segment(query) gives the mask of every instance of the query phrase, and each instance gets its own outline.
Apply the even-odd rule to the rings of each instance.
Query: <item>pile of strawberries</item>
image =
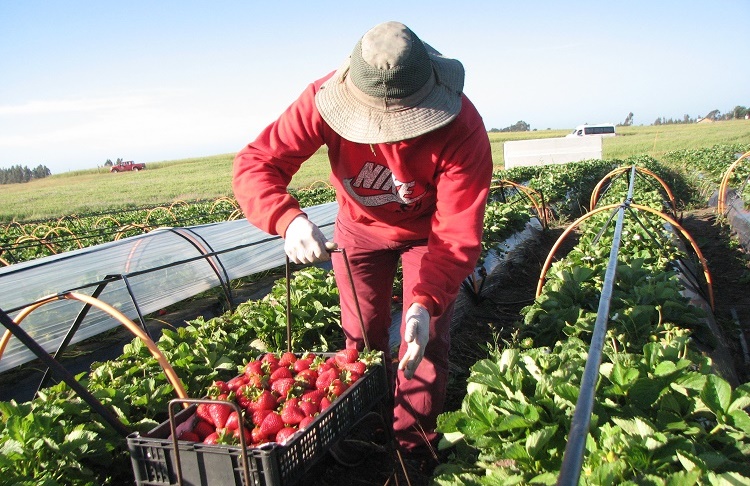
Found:
[[[244,368],[244,373],[228,381],[215,381],[209,389],[207,396],[217,402],[199,404],[196,409],[195,422],[191,429],[180,434],[180,440],[213,444],[240,444],[240,434],[244,434],[246,444],[255,447],[271,442],[283,444],[297,432],[309,426],[320,413],[328,407],[345,391],[365,374],[370,366],[380,363],[380,353],[371,351],[359,352],[355,349],[343,349],[327,357],[308,352],[298,356],[290,351],[281,354],[269,353],[248,362]],[[240,406],[240,414],[231,406],[219,402],[232,400]]]

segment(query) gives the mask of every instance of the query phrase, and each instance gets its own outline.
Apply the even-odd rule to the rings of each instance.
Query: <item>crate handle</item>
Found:
[[[171,435],[175,456],[175,462],[178,484],[179,486],[183,486],[183,481],[180,456],[178,439],[176,430],[174,408],[174,404],[181,404],[185,407],[189,407],[190,404],[214,404],[216,403],[232,407],[238,416],[242,416],[241,410],[238,404],[232,401],[205,399],[178,398],[170,400],[168,410]],[[240,442],[242,462],[245,485],[251,485],[250,478],[249,465],[247,453],[247,444],[245,438],[244,430],[239,434]],[[240,427],[244,427],[243,423]]]
[[[357,311],[359,322],[365,350],[370,351],[369,341],[366,333],[363,319],[358,299],[348,258],[344,248],[329,249],[329,253],[341,253],[342,257],[344,261],[349,281],[354,299],[355,307]],[[288,254],[286,260],[285,274],[286,278],[286,320],[287,342],[287,351],[291,353],[292,349],[291,322],[292,324],[291,303],[291,290],[290,286],[291,274],[291,264]]]

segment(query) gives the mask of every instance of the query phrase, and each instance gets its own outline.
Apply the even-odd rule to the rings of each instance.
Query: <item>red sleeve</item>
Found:
[[[432,230],[428,239],[428,250],[420,270],[419,283],[415,286],[413,301],[424,305],[433,316],[442,313],[446,305],[455,298],[464,279],[473,272],[480,254],[486,202],[492,177],[493,164],[489,139],[481,118],[471,103],[464,96],[462,113],[471,116],[457,118],[455,122],[462,123],[450,132],[456,139],[449,144],[437,180],[437,195],[436,210],[432,218]]]
[[[298,215],[303,213],[298,202],[288,193],[287,188],[293,176],[299,169],[302,163],[313,155],[323,144],[321,132],[323,122],[314,102],[315,92],[328,76],[309,85],[306,89],[278,119],[264,130],[256,139],[241,150],[234,159],[233,174],[233,190],[236,198],[247,219],[254,225],[268,233],[283,236],[289,223]]]

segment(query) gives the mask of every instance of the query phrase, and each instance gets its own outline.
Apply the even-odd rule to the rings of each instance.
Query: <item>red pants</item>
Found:
[[[393,383],[394,370],[391,366],[392,358],[389,346],[389,332],[394,279],[400,258],[402,264],[404,314],[411,302],[412,289],[417,283],[421,260],[427,249],[426,240],[398,242],[372,237],[356,230],[356,223],[336,221],[334,240],[346,253],[350,265],[356,293],[370,348],[384,352],[386,368],[389,372],[389,382]],[[395,372],[395,384],[393,425],[396,438],[402,449],[409,450],[434,442],[437,435],[434,431],[437,416],[443,411],[448,373],[448,358],[450,343],[450,323],[453,312],[452,302],[443,314],[431,318],[429,339],[424,357],[411,380],[406,380],[401,372]],[[346,267],[341,254],[333,254],[332,261],[341,301],[342,324],[346,338],[346,346],[362,350],[364,346],[360,323]],[[404,322],[402,317],[400,332],[401,342],[398,359],[403,356],[407,345],[403,342]]]

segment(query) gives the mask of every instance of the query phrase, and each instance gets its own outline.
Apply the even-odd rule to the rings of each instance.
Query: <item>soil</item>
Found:
[[[447,410],[459,409],[464,395],[469,366],[487,356],[487,343],[501,342],[509,337],[520,318],[520,310],[533,301],[543,264],[564,228],[550,228],[517,250],[517,254],[495,269],[484,281],[481,295],[464,295],[461,301],[460,322],[455,323],[452,335],[451,366]],[[747,290],[747,282],[750,275],[750,259],[732,236],[730,228],[717,217],[712,207],[683,213],[680,223],[696,242],[704,256],[711,276],[715,303],[714,315],[719,326],[724,330],[740,383],[750,380],[745,341],[750,339],[750,294]],[[309,471],[302,483],[306,485],[375,485],[394,484],[392,473],[402,470],[395,466],[394,455],[388,450],[368,449],[363,462],[355,466],[344,466],[327,454]],[[164,326],[176,326],[200,315],[208,318],[224,311],[214,297],[194,300],[148,322],[158,330]],[[24,383],[34,383],[24,393],[33,395],[40,374],[32,368],[16,376],[0,375],[0,390],[15,389],[15,399],[29,400],[18,394]],[[235,292],[236,302],[257,297],[279,276],[271,276]],[[122,344],[131,340],[132,336],[114,333],[109,339],[113,350],[122,349]],[[89,354],[83,349],[84,355],[66,360],[80,367],[101,356]],[[556,257],[563,256],[575,243],[575,238],[569,238],[557,252]],[[426,480],[413,471],[410,475],[411,484],[423,484]],[[401,473],[397,484],[408,484]],[[0,395],[1,400],[11,399]]]

